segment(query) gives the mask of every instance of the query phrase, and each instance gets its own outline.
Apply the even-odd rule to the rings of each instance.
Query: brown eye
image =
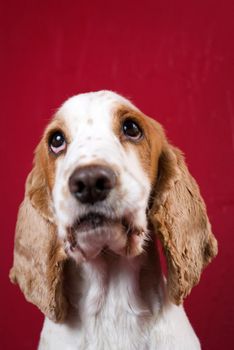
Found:
[[[142,131],[138,124],[134,121],[131,119],[126,119],[123,124],[123,127],[122,125],[124,135],[128,137],[127,138],[134,140],[137,140],[141,138],[142,136]]]
[[[49,146],[53,153],[57,154],[64,150],[66,147],[66,142],[63,133],[59,131],[58,131],[54,133],[50,136],[49,142]]]

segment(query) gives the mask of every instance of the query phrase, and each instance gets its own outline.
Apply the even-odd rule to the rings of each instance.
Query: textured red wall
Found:
[[[131,98],[145,113],[158,119],[165,127],[172,142],[184,150],[191,171],[197,180],[207,204],[210,218],[219,243],[219,255],[204,273],[200,282],[186,302],[186,309],[203,345],[203,350],[233,349],[234,311],[233,295],[234,285],[233,277],[234,263],[233,255],[234,179],[233,159],[234,151],[234,10],[233,0],[171,1],[166,0],[124,1],[14,1],[1,1],[0,15],[1,37],[0,47],[1,91],[1,162],[1,209],[0,262],[1,276],[0,347],[5,350],[19,349],[29,350],[36,348],[43,317],[35,307],[26,302],[17,287],[10,284],[7,276],[12,260],[14,228],[18,206],[23,196],[25,178],[31,166],[33,151],[48,120],[54,111],[67,97],[80,92],[102,89],[111,89]]]

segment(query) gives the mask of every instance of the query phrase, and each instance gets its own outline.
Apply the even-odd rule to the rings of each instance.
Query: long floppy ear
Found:
[[[217,243],[211,231],[211,227],[207,215],[205,205],[201,197],[198,186],[194,179],[190,174],[186,166],[182,153],[177,149],[166,143],[163,148],[159,163],[158,176],[154,191],[154,202],[150,214],[150,219],[163,246],[166,257],[168,269],[168,291],[170,299],[176,304],[180,304],[183,300],[190,292],[193,286],[198,283],[202,270],[212,259],[217,253]]]
[[[16,230],[14,252],[14,261],[13,266],[10,272],[10,278],[13,283],[17,283],[24,294],[27,300],[34,304],[49,318],[54,321],[61,321],[66,317],[67,303],[63,293],[63,269],[66,258],[64,250],[57,238],[56,230],[56,226],[53,220],[52,211],[50,207],[50,197],[45,169],[43,162],[43,145],[40,145],[36,151],[35,164],[33,169],[29,175],[26,184],[25,197],[19,209]]]

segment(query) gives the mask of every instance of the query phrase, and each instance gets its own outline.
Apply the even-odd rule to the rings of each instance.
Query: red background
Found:
[[[111,89],[131,98],[145,113],[158,119],[165,127],[172,142],[184,150],[191,171],[199,183],[219,245],[219,255],[203,274],[200,284],[195,288],[185,304],[190,319],[203,345],[203,350],[233,349],[234,314],[233,291],[234,287],[233,274],[234,265],[233,252],[233,219],[234,171],[233,167],[234,139],[234,8],[233,1],[196,0],[170,1],[166,0],[154,1],[40,1],[2,1],[0,12],[1,40],[1,138],[1,203],[0,266],[1,272],[0,345],[3,350],[14,349],[30,350],[36,348],[43,317],[35,307],[26,302],[18,288],[10,284],[7,276],[12,260],[14,228],[18,206],[23,196],[25,178],[31,166],[33,151],[49,118],[57,107],[68,97],[77,93],[101,89]]]

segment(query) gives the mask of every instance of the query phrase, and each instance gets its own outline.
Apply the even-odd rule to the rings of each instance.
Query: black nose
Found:
[[[105,166],[96,165],[92,165],[79,168],[77,168],[69,178],[69,188],[71,193],[82,203],[92,203],[103,200],[107,197],[109,193],[116,183],[116,176],[114,172],[109,168]]]

